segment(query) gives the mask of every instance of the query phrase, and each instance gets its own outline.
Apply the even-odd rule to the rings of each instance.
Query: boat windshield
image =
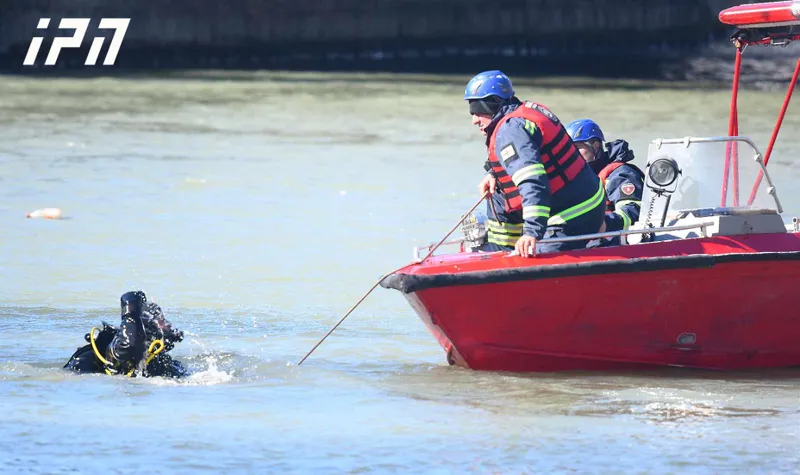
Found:
[[[761,155],[748,137],[661,139],[651,142],[648,152],[645,187],[642,203],[643,212],[657,205],[662,209],[666,205],[666,217],[676,217],[686,211],[703,209],[707,212],[722,213],[726,211],[758,212],[758,210],[773,210],[778,213],[782,212],[775,189],[762,163]],[[673,163],[678,169],[677,179],[669,183]]]

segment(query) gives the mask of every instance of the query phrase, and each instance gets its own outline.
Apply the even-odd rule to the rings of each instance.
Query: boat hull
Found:
[[[409,266],[383,286],[400,289],[448,354],[451,363],[477,370],[515,371],[618,370],[673,366],[724,370],[800,366],[800,311],[793,305],[800,276],[800,238],[795,233],[692,239],[572,252],[529,259],[473,255],[447,256],[423,265]]]

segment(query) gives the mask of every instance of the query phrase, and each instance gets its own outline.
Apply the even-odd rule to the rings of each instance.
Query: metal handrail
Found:
[[[427,245],[421,246],[417,246],[413,248],[413,253],[412,260],[416,263],[421,262],[420,253],[423,250],[427,252],[436,245],[436,243],[432,243]],[[459,239],[448,241],[443,242],[440,246],[450,245],[455,244],[461,244],[467,240],[464,238],[459,238]]]
[[[699,228],[702,237],[708,237],[706,228],[715,224],[714,222],[705,221],[696,223],[678,225],[656,228],[631,229],[607,232],[545,239],[538,241],[536,245],[541,244],[558,242],[587,241],[612,237],[619,237],[637,234],[641,234],[662,233],[671,231],[684,230]],[[420,254],[420,250],[428,250],[437,244],[433,243],[428,245],[415,247],[413,251],[413,262],[417,263],[421,262]],[[466,239],[460,239],[442,243],[442,245],[463,243]]]
[[[753,141],[749,137],[743,136],[725,136],[703,137],[695,137],[687,136],[687,137],[671,139],[654,139],[653,142],[658,148],[662,144],[685,144],[687,148],[692,143],[706,143],[723,142],[736,141],[748,143],[754,151],[760,154],[759,150]]]

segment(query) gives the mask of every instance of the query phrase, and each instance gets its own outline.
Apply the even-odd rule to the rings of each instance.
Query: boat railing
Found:
[[[656,139],[654,141],[657,145],[664,144],[683,144],[687,147],[693,143],[729,142],[734,141],[744,142],[751,146],[756,153],[760,156],[760,152],[753,140],[746,136],[725,136],[703,137],[686,136],[686,137],[666,139],[662,138]]]
[[[553,238],[543,239],[539,243],[567,242],[578,241],[589,241],[600,239],[619,237],[624,240],[626,236],[635,234],[644,235],[683,230],[700,229],[701,237],[708,237],[707,228],[712,226],[716,223],[709,221],[691,223],[657,228],[648,228],[630,229],[615,231]],[[422,261],[421,254],[423,250],[426,254],[439,243],[432,243],[427,245],[414,247],[413,252],[413,262],[418,263]],[[462,245],[466,240],[463,238],[442,242],[440,246],[457,244]],[[516,255],[513,251],[510,255]]]

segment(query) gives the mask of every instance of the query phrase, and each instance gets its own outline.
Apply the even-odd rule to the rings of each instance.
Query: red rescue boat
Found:
[[[419,259],[420,252],[437,248],[433,245],[415,249],[415,262],[385,278],[380,285],[400,291],[446,351],[448,362],[473,369],[512,371],[612,370],[674,366],[724,370],[800,366],[800,311],[794,304],[796,286],[800,279],[800,220],[784,220],[778,194],[766,168],[800,70],[799,61],[765,155],[749,138],[738,135],[737,96],[742,52],[748,44],[782,44],[800,38],[789,26],[797,24],[798,1],[737,6],[719,14],[722,21],[739,27],[732,38],[737,50],[729,130],[727,137],[658,139],[649,144],[641,221],[627,230],[568,238],[600,240],[619,236],[623,244],[524,258],[508,253],[468,253],[480,221],[473,217],[464,228],[466,238],[443,243],[461,246],[458,252]]]

